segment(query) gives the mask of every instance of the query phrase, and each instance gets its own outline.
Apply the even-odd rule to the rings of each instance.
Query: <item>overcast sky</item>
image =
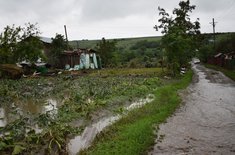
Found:
[[[69,40],[82,39],[101,39],[102,37],[109,38],[115,38],[138,37],[162,35],[152,28],[157,24],[158,16],[158,6],[165,8],[170,14],[174,8],[177,7],[180,0],[0,0],[0,30],[2,33],[4,26],[14,24],[18,26],[28,22],[33,23],[38,23],[38,26],[44,37],[54,37],[56,33],[63,34],[64,36],[64,25],[67,25],[68,36]],[[196,5],[196,8],[191,15],[191,19],[194,20],[200,17],[201,29],[202,32],[212,32],[212,27],[210,23],[214,17],[216,22],[216,32],[235,32],[235,0],[191,0],[191,4]]]

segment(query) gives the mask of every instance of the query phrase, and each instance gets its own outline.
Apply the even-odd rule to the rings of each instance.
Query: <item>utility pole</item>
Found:
[[[68,49],[68,39],[67,32],[66,25],[64,25],[65,33],[67,44],[67,51]]]
[[[213,28],[213,32],[214,40],[214,51],[215,49],[215,26],[217,22],[214,21],[214,17],[212,20],[213,21],[209,23],[212,24]]]
[[[76,41],[77,45],[77,49],[79,49],[79,41]]]

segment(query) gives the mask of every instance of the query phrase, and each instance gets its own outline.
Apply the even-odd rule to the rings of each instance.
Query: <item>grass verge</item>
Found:
[[[226,69],[221,67],[209,64],[205,64],[206,67],[212,69],[223,72],[224,74],[230,78],[235,81],[235,71]]]
[[[145,76],[155,76],[160,77],[164,75],[164,73],[161,68],[132,68],[126,69],[126,68],[124,69],[104,69],[96,71],[94,71],[89,75],[92,76],[96,76],[94,77],[99,76],[140,76],[138,75]]]
[[[181,100],[177,93],[181,89],[186,88],[191,81],[193,73],[190,70],[185,76],[174,83],[161,87],[154,92],[156,97],[154,101],[150,103],[139,109],[136,109],[130,112],[130,113],[98,135],[92,146],[87,150],[79,153],[81,154],[104,155],[121,155],[130,155],[145,154],[150,147],[154,145],[155,136],[153,132],[156,126],[165,121],[176,109],[180,104]]]

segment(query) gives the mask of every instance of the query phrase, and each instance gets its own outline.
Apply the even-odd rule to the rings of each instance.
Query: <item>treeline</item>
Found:
[[[56,34],[55,38],[51,38],[51,41],[50,46],[49,44],[47,48],[48,48],[49,52],[45,52],[44,50],[45,46],[39,36],[41,33],[38,27],[37,28],[37,24],[33,24],[27,23],[24,27],[20,26],[6,26],[3,31],[3,32],[0,33],[0,64],[14,64],[19,62],[26,61],[32,63],[36,62],[38,59],[42,59],[50,64],[55,67],[57,67],[60,62],[59,63],[59,58],[62,51],[66,49],[71,49],[68,45],[63,35],[59,34]]]
[[[207,62],[209,58],[214,56],[215,55],[219,53],[227,53],[234,52],[235,50],[235,33],[224,33],[220,34],[216,34],[215,37],[215,42],[214,39],[214,35],[212,34],[205,34],[201,35],[201,40],[200,38],[201,45],[197,53],[197,55],[203,62]]]
[[[129,49],[134,50],[142,49],[145,50],[145,49],[149,48],[153,49],[151,48],[158,48],[159,46],[159,42],[153,41],[143,40],[138,42]]]
[[[103,38],[97,45],[95,48],[101,56],[103,67],[127,67],[131,68],[144,67],[155,67],[159,66],[159,62],[162,58],[162,52],[160,49],[160,45],[159,41],[155,41],[141,40],[128,47],[121,46],[117,47],[118,41],[119,40],[106,40]]]
[[[11,26],[6,26],[3,31],[0,35],[0,64],[10,63],[14,63],[25,60],[34,61],[36,61],[39,57],[43,57],[43,55],[41,51],[43,47],[42,44],[39,39],[39,34],[42,34],[41,33],[35,24],[26,23],[25,27],[18,26],[17,28],[15,25]]]

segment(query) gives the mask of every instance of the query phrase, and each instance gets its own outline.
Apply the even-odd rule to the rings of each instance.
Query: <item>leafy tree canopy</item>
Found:
[[[116,41],[109,41],[104,38],[102,38],[102,40],[97,44],[96,48],[98,52],[100,55],[102,61],[102,65],[105,67],[111,66],[115,65],[116,61],[116,59],[114,58],[116,58],[114,54],[117,49],[116,45]]]
[[[48,62],[52,65],[56,67],[60,66],[59,65],[59,63],[60,59],[59,61],[62,52],[68,48],[68,45],[66,40],[63,35],[59,34],[56,34],[55,38],[52,38],[52,41],[51,50],[48,56]]]
[[[15,25],[11,26],[6,26],[3,31],[0,35],[0,62],[3,63],[15,63],[24,60],[32,61],[36,61],[39,57],[42,57],[42,45],[39,38],[40,31],[37,27],[37,24],[32,24],[28,23],[23,27],[18,26],[17,28]]]
[[[197,45],[196,43],[197,35],[200,34],[200,25],[199,20],[198,18],[195,22],[191,22],[189,14],[190,13],[194,10],[196,6],[194,5],[190,5],[190,1],[189,0],[185,1],[180,1],[179,4],[179,8],[175,8],[172,12],[173,16],[169,16],[171,15],[165,11],[165,9],[158,7],[160,19],[158,20],[160,24],[153,27],[157,30],[161,29],[162,34],[164,34],[163,38],[162,39],[162,45],[165,50],[165,51],[169,65],[168,66],[173,70],[174,74],[179,70],[180,66],[185,65],[193,54],[192,51],[194,51]]]

